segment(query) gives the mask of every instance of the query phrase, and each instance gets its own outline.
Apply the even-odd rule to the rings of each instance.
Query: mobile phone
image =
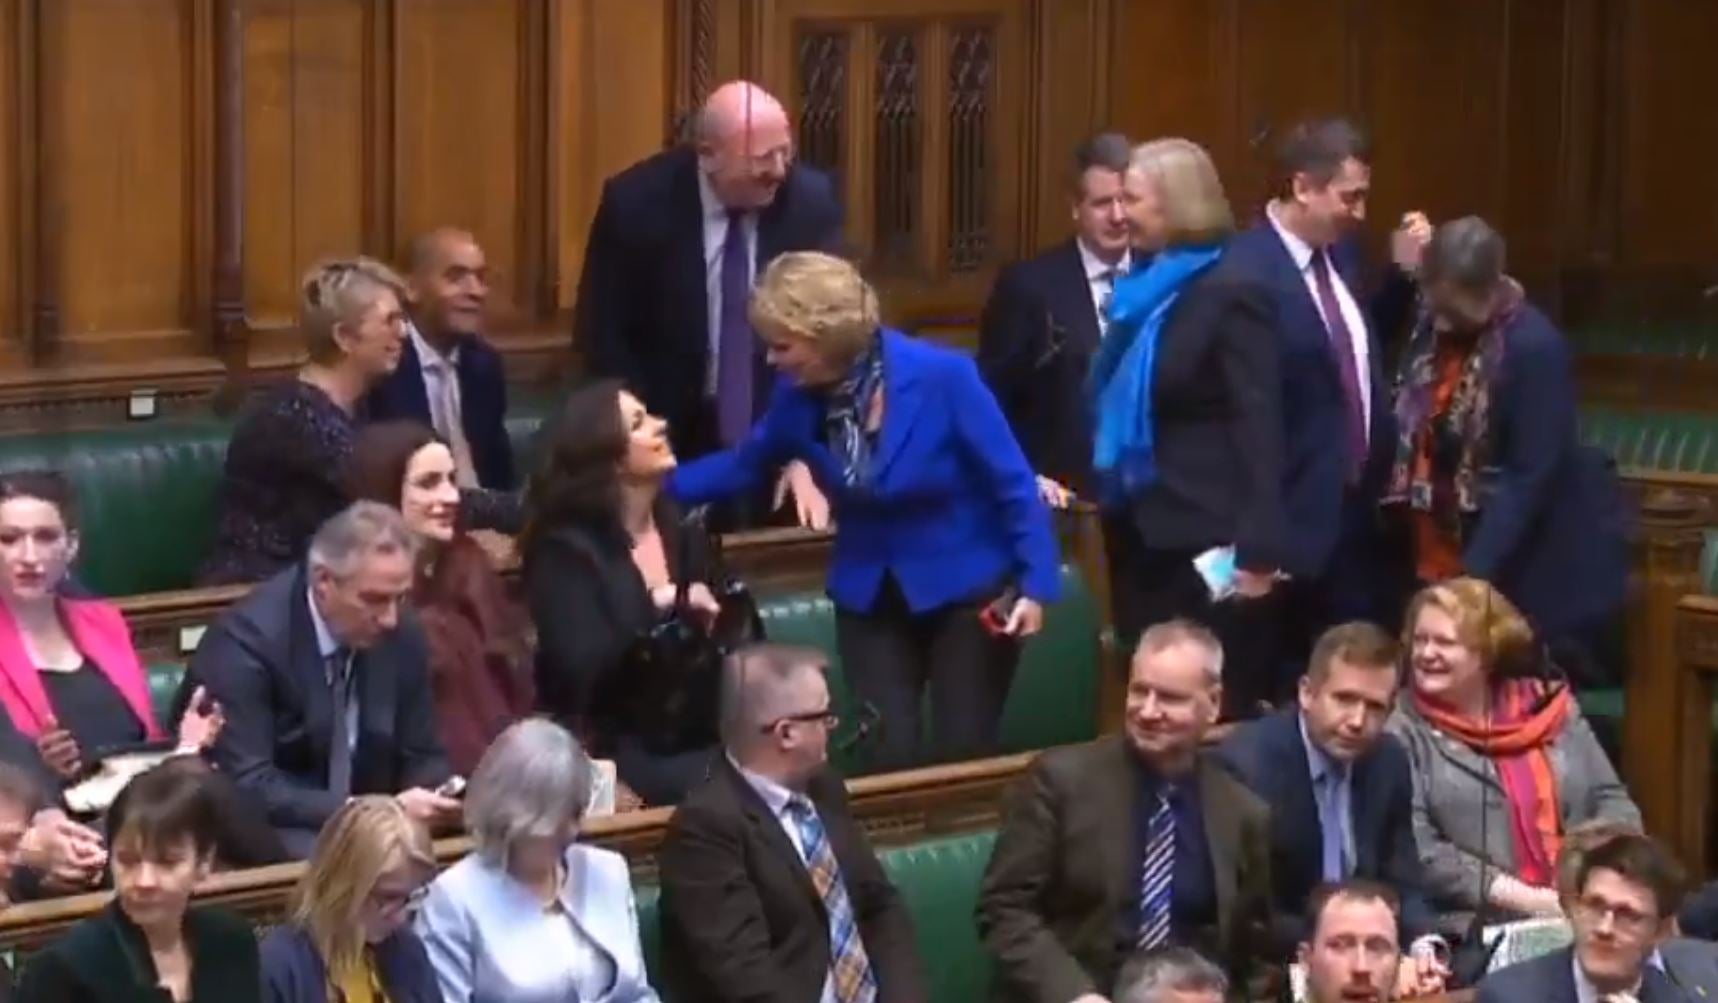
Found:
[[[462,798],[466,790],[467,782],[465,778],[458,775],[453,775],[436,788],[434,793],[441,797],[456,800]]]
[[[1008,636],[1007,631],[1008,621],[1019,598],[1019,590],[1010,585],[994,600],[988,604],[980,611],[979,616],[982,626],[993,636]]]

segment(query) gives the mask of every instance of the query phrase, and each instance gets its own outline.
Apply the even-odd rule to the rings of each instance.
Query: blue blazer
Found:
[[[1299,578],[1317,578],[1324,573],[1343,531],[1343,512],[1349,474],[1340,445],[1347,439],[1347,420],[1340,374],[1323,319],[1292,257],[1268,219],[1234,235],[1226,249],[1225,263],[1269,288],[1278,342],[1283,418],[1283,507],[1289,531],[1283,549],[1284,569]],[[1365,297],[1360,250],[1355,240],[1339,243],[1330,254],[1336,270],[1367,317],[1371,387],[1368,459],[1358,487],[1363,497],[1375,500],[1388,474],[1394,441],[1394,424],[1382,336],[1395,331],[1406,319],[1415,292],[1411,280],[1394,268],[1372,298]]]
[[[480,336],[468,335],[459,338],[456,370],[459,383],[462,422],[481,487],[497,490],[511,490],[516,481],[511,443],[505,427],[508,397],[502,361],[499,353]],[[398,367],[366,396],[362,412],[369,422],[411,418],[431,426],[431,413],[418,354],[412,338],[406,337]]]
[[[894,576],[911,610],[920,612],[991,595],[1007,580],[1016,580],[1023,595],[1047,603],[1059,597],[1058,552],[1049,511],[1038,495],[1035,478],[998,405],[969,357],[891,330],[882,330],[884,417],[872,463],[874,483],[869,493],[847,489],[824,435],[825,404],[820,394],[779,380],[767,411],[742,444],[677,468],[668,487],[683,504],[696,505],[755,489],[784,462],[802,459],[830,501],[837,524],[828,590],[839,607],[857,611],[871,610],[886,574]]]
[[[1610,457],[1578,442],[1577,397],[1571,357],[1563,336],[1538,309],[1525,304],[1505,333],[1506,343],[1497,385],[1491,389],[1491,465],[1481,473],[1479,512],[1466,534],[1463,562],[1465,573],[1488,580],[1520,607],[1542,637],[1552,638],[1611,616],[1624,602],[1629,564],[1625,510]]]
[[[1304,917],[1310,892],[1322,882],[1322,834],[1297,707],[1239,725],[1218,748],[1218,758],[1250,789],[1269,804],[1271,821],[1272,933],[1273,950],[1286,959],[1308,935]],[[1402,899],[1400,919],[1404,943],[1436,930],[1436,918],[1423,895],[1423,875],[1412,827],[1412,770],[1407,754],[1395,737],[1384,733],[1374,747],[1353,764],[1351,780],[1351,824],[1356,856],[1355,876],[1381,882],[1395,888]]]
[[[326,1003],[328,996],[328,975],[325,963],[307,932],[295,924],[283,924],[272,929],[261,941],[260,950],[265,1003]],[[436,977],[423,944],[410,927],[404,927],[375,946],[375,961],[382,988],[391,1003],[443,1003]]]

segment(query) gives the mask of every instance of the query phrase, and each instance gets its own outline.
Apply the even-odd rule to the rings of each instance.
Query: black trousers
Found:
[[[837,611],[837,644],[852,697],[874,709],[878,717],[865,747],[865,761],[873,772],[988,756],[997,753],[1001,717],[1020,654],[1020,642],[991,636],[978,617],[989,598],[956,603],[918,614],[912,613],[893,578],[887,576],[875,604],[869,612]],[[925,739],[922,706],[928,689],[930,712],[930,737]]]
[[[1223,718],[1231,721],[1259,716],[1265,705],[1275,704],[1285,695],[1277,672],[1280,625],[1279,600],[1274,594],[1257,599],[1232,597],[1220,602],[1212,602],[1209,591],[1192,563],[1200,551],[1139,548],[1129,569],[1141,629],[1181,617],[1204,625],[1214,633],[1223,647]]]

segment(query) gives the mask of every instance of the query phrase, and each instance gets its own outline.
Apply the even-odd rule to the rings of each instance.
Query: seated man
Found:
[[[1356,622],[1332,627],[1318,639],[1299,689],[1298,706],[1236,727],[1217,754],[1271,809],[1273,940],[1278,957],[1286,960],[1309,935],[1301,911],[1318,884],[1362,877],[1390,885],[1401,895],[1402,939],[1414,938],[1414,952],[1429,969],[1437,966],[1443,944],[1433,934],[1436,920],[1421,892],[1421,868],[1412,830],[1412,774],[1405,751],[1382,727],[1394,703],[1398,681],[1398,650],[1393,638],[1374,625]]]
[[[399,365],[365,397],[369,420],[414,419],[434,429],[452,452],[458,486],[508,490],[516,486],[511,444],[506,429],[507,391],[501,357],[484,337],[489,273],[484,253],[470,233],[453,228],[440,228],[416,238],[411,245],[406,291],[408,322]]]
[[[437,733],[426,669],[426,643],[415,617],[403,605],[413,585],[415,540],[398,511],[375,502],[357,502],[325,523],[312,539],[307,560],[263,582],[211,624],[192,661],[178,697],[181,707],[200,684],[225,710],[226,724],[213,747],[213,762],[262,802],[289,855],[306,858],[323,823],[353,794],[394,794],[412,816],[433,827],[458,820],[460,804],[431,790],[449,779],[450,772]]]
[[[1299,948],[1298,957],[1306,976],[1304,1003],[1349,1003],[1390,1000],[1397,985],[1397,972],[1404,968],[1398,938],[1399,902],[1394,891],[1387,886],[1368,880],[1352,880],[1319,886],[1311,895],[1304,920],[1309,934]],[[1441,979],[1414,987],[1416,993],[1441,991]]]
[[[926,993],[908,911],[874,856],[862,830],[849,813],[842,780],[826,767],[829,732],[836,724],[824,675],[825,656],[814,649],[760,643],[731,655],[723,670],[722,735],[726,753],[673,814],[660,855],[663,970],[681,1003],[769,1000],[785,1003],[924,1001]]]
[[[1501,969],[1479,982],[1478,1003],[1512,1003],[1521,999],[1540,1003],[1590,1003],[1631,998],[1642,1003],[1679,1003],[1718,995],[1718,951],[1710,943],[1675,937],[1675,918],[1683,892],[1684,873],[1667,851],[1650,837],[1626,832],[1581,852],[1571,888],[1564,891],[1564,906],[1574,931],[1573,946]]]
[[[1113,995],[1113,1003],[1223,1003],[1230,985],[1222,970],[1189,948],[1171,947],[1135,956],[1124,965]]]
[[[1268,810],[1260,799],[1199,749],[1221,706],[1222,649],[1210,630],[1187,621],[1171,620],[1145,630],[1133,659],[1126,700],[1125,735],[1047,751],[1036,760],[1010,801],[980,892],[976,915],[981,938],[996,963],[996,999],[1036,1003],[1102,1000],[1130,953],[1175,945],[1192,947],[1221,963],[1239,985],[1255,962],[1267,956],[1270,894]]]

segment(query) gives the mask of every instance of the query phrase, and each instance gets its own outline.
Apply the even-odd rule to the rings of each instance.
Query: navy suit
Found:
[[[1710,943],[1678,937],[1663,942],[1658,949],[1658,964],[1648,963],[1642,970],[1642,984],[1636,996],[1643,1003],[1693,1003],[1718,995],[1718,953]],[[1563,949],[1501,968],[1483,979],[1477,987],[1477,1003],[1516,1003],[1527,999],[1536,1003],[1579,1003],[1580,998],[1575,979],[1573,948]]]
[[[837,527],[829,573],[829,593],[838,609],[837,638],[847,677],[857,697],[876,708],[883,724],[873,746],[873,767],[898,768],[922,762],[920,715],[923,690],[929,690],[937,757],[952,759],[991,754],[1020,646],[1010,639],[991,638],[980,624],[979,611],[1012,581],[1023,595],[1045,604],[1059,597],[1058,554],[1050,514],[1038,494],[1035,477],[973,362],[961,354],[884,329],[881,428],[877,431],[868,489],[849,488],[826,441],[824,395],[779,381],[767,413],[738,446],[677,468],[668,488],[685,505],[708,502],[756,488],[770,472],[791,459],[803,460],[831,504]]]
[[[1238,726],[1218,749],[1218,758],[1269,806],[1271,819],[1272,933],[1273,950],[1285,960],[1308,935],[1304,915],[1310,893],[1322,882],[1322,833],[1305,745],[1301,735],[1298,709],[1288,709]],[[1351,765],[1350,825],[1356,857],[1353,876],[1379,881],[1396,889],[1401,898],[1401,924],[1404,941],[1435,932],[1436,918],[1423,896],[1422,871],[1412,829],[1412,777],[1408,756],[1394,736],[1382,735],[1375,746]]]
[[[1381,543],[1376,502],[1388,472],[1395,437],[1383,339],[1399,329],[1413,303],[1414,289],[1406,275],[1393,267],[1370,299],[1365,295],[1359,247],[1350,240],[1330,249],[1331,262],[1366,317],[1369,340],[1370,419],[1368,433],[1369,452],[1357,481],[1353,484],[1347,451],[1347,407],[1336,356],[1322,316],[1293,257],[1268,219],[1232,237],[1224,262],[1269,289],[1281,384],[1284,538],[1282,569],[1294,577],[1294,587],[1314,591],[1307,627],[1314,633],[1333,622],[1356,618],[1392,620],[1391,600],[1380,601],[1378,585],[1386,572],[1376,564]]]
[[[458,339],[456,370],[459,384],[461,421],[481,487],[506,491],[515,487],[516,479],[512,449],[505,425],[508,400],[502,358],[482,337],[465,334]],[[394,372],[372,389],[365,399],[363,413],[370,422],[412,418],[428,426],[433,425],[420,359],[413,338],[404,340],[401,358]]]
[[[574,338],[592,375],[622,380],[652,413],[667,419],[675,452],[685,460],[712,451],[719,443],[713,406],[705,393],[709,365],[710,329],[697,153],[690,147],[678,147],[649,157],[607,180],[590,229],[574,317]],[[842,240],[842,214],[829,178],[813,167],[795,164],[769,206],[758,212],[755,275],[783,252],[798,250],[838,251]],[[769,376],[760,347],[754,384],[761,411]]]
[[[1578,442],[1575,385],[1570,354],[1563,336],[1539,310],[1525,303],[1503,334],[1506,342],[1496,386],[1491,389],[1490,464],[1481,474],[1479,510],[1464,529],[1463,571],[1491,582],[1522,609],[1542,638],[1554,642],[1582,634],[1615,613],[1623,603],[1629,569],[1624,510],[1609,457]]]

